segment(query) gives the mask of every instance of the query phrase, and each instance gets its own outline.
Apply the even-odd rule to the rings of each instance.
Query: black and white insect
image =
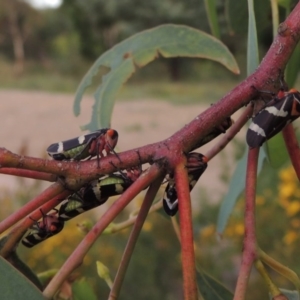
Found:
[[[99,158],[104,156],[103,151],[105,150],[107,155],[108,153],[113,152],[118,140],[118,133],[115,129],[106,128],[95,131],[89,134],[84,135],[68,140],[57,143],[51,144],[47,149],[48,154],[56,160],[82,160],[87,158],[89,159],[95,156],[97,156],[99,167]]]
[[[59,220],[67,221],[75,217],[84,212],[99,206],[105,203],[108,199],[110,197],[122,194],[141,174],[141,167],[128,169],[126,175],[122,172],[109,175],[90,182],[79,190],[79,191],[70,195],[67,199],[63,201],[60,207],[58,215]]]
[[[250,148],[254,148],[262,146],[263,143],[271,138],[281,131],[286,125],[292,122],[297,119],[300,115],[300,93],[296,89],[292,89],[289,91],[285,91],[281,90],[276,97],[275,97],[269,102],[254,116],[250,125],[247,132],[246,139],[247,143]]]
[[[203,154],[192,152],[187,155],[187,164],[186,169],[187,167],[189,182],[189,187],[190,191],[191,191],[201,176],[207,168],[207,159]],[[163,199],[163,207],[165,211],[169,216],[173,216],[177,213],[178,209],[178,202],[176,186],[175,181],[173,174],[169,175],[168,184],[165,190],[165,193]]]
[[[63,228],[64,226],[64,222],[58,219],[57,212],[58,211],[48,214],[44,214],[41,210],[41,212],[43,216],[41,221],[35,221],[34,219],[34,224],[27,235],[22,239],[22,244],[27,247],[30,248],[47,239],[55,235],[60,232]]]
[[[214,127],[210,133],[208,134],[198,142],[194,149],[196,149],[206,144],[214,139],[221,134],[224,133],[233,125],[234,121],[229,117],[228,117],[219,125]]]

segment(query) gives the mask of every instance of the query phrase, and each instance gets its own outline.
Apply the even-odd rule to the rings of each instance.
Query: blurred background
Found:
[[[82,102],[82,112],[79,118],[74,117],[72,108],[75,91],[83,76],[99,56],[119,42],[138,32],[166,23],[185,24],[210,33],[204,2],[197,0],[155,0],[149,1],[127,0],[62,0],[1,0],[0,5],[0,116],[2,127],[0,134],[1,145],[16,153],[39,157],[46,157],[45,150],[49,144],[81,135],[80,126],[88,122],[91,114],[93,85]],[[173,58],[169,59],[160,58],[136,72],[119,94],[113,115],[112,127],[119,131],[120,137],[117,150],[122,151],[164,139],[171,135],[224,95],[246,76],[247,1],[217,1],[218,17],[222,39],[238,61],[242,73],[237,77],[216,63],[200,59]],[[243,198],[239,200],[222,240],[216,238],[215,226],[220,203],[225,193],[236,163],[245,149],[245,130],[241,132],[228,147],[211,162],[192,193],[196,252],[198,261],[202,268],[233,290],[239,268],[243,231]],[[120,299],[182,299],[180,246],[169,218],[162,211],[149,215],[132,259]],[[262,249],[297,272],[299,243],[298,234],[300,223],[298,219],[300,190],[292,168],[287,164],[281,169],[275,171],[269,167],[265,167],[258,183],[258,235]],[[59,268],[85,234],[75,225],[88,219],[95,222],[111,204],[111,200],[106,204],[67,223],[62,233],[29,250],[20,245],[18,252],[23,260],[37,273],[52,268]],[[103,299],[108,293],[108,285],[97,275],[96,260],[103,261],[114,277],[131,228],[112,234],[102,235],[74,276],[77,280],[83,277],[90,283],[98,298]],[[48,184],[0,175],[0,198],[1,204],[0,219],[4,218],[34,197]],[[258,5],[257,17],[259,44],[262,58],[272,41],[272,28],[269,1],[255,1]],[[249,299],[261,299],[266,290],[258,275],[254,271],[250,284],[255,287],[249,294]],[[132,210],[137,208],[143,199],[141,194],[116,222],[125,221]],[[274,279],[286,288],[290,287],[289,283],[274,273]],[[200,149],[204,155],[210,144]],[[161,199],[164,189],[162,188],[156,199]]]

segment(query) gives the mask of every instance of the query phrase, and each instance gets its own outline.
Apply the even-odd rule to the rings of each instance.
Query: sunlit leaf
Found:
[[[1,299],[19,300],[21,299],[40,300],[44,300],[42,293],[29,281],[19,272],[7,262],[4,258],[0,257],[0,281]]]
[[[77,116],[80,112],[80,104],[85,90],[92,82],[93,78],[99,71],[99,69],[105,67],[109,69],[108,73],[104,75],[94,95],[95,100],[91,122],[83,128],[93,130],[104,127],[110,126],[111,116],[116,96],[122,86],[135,71],[137,67],[143,67],[160,55],[167,58],[174,57],[189,57],[210,59],[222,64],[234,73],[240,73],[236,61],[225,45],[215,38],[199,30],[187,26],[179,25],[163,25],[152,29],[141,32],[125,40],[100,56],[84,77],[77,90],[74,105],[74,112]]]

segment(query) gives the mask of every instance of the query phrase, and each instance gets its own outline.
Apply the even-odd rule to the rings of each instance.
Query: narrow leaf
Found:
[[[215,0],[205,0],[205,7],[207,15],[209,22],[210,28],[212,33],[216,38],[220,39],[220,32],[217,15],[216,6]]]
[[[287,65],[285,72],[285,79],[287,83],[290,88],[293,87],[296,81],[299,70],[300,62],[300,46],[298,43]]]
[[[263,146],[262,148],[265,152],[267,156],[268,161],[273,168],[279,168],[283,166],[289,159],[289,155],[286,148],[282,133],[279,133],[271,139],[266,142]]]
[[[219,213],[217,221],[217,233],[222,234],[225,228],[228,221],[230,215],[235,205],[237,200],[243,191],[244,191],[246,174],[246,170],[248,154],[248,151],[245,151],[244,155],[238,162],[230,183],[229,185],[229,189],[222,202]],[[258,164],[258,174],[261,170],[263,165],[264,160],[266,156],[262,150],[259,155]]]
[[[257,67],[259,63],[258,43],[257,38],[257,34],[255,16],[253,0],[248,0],[248,12],[249,16],[248,23],[248,33],[247,54],[247,73],[248,75],[252,74]]]
[[[137,67],[143,67],[160,55],[167,58],[174,57],[190,57],[211,59],[222,64],[231,71],[237,74],[239,71],[236,61],[225,45],[215,38],[199,30],[187,26],[179,25],[163,25],[152,29],[141,32],[125,40],[100,56],[84,77],[77,90],[74,105],[74,112],[77,116],[80,112],[80,104],[84,93],[86,89],[92,82],[94,76],[98,74],[100,68],[104,67],[109,69],[108,73],[102,77],[102,82],[98,87],[94,95],[95,101],[93,107],[92,120],[84,127],[91,130],[95,130],[102,127],[110,126],[111,116],[115,99],[118,92],[122,86],[135,71]]]

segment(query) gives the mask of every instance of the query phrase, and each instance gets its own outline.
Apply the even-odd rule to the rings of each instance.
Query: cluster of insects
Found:
[[[32,247],[58,233],[63,229],[65,222],[85,212],[101,205],[107,201],[110,197],[122,194],[127,189],[131,186],[142,173],[142,166],[128,169],[124,171],[119,171],[109,175],[103,176],[86,184],[79,190],[70,195],[67,199],[63,200],[59,208],[48,214],[42,213],[42,221],[35,221],[33,226],[22,240],[22,244],[27,247]],[[116,130],[108,128],[104,128],[82,136],[61,142],[52,144],[47,149],[48,154],[55,160],[83,160],[97,157],[98,167],[100,166],[100,160],[104,155],[104,151],[108,154],[118,155],[114,150],[118,140],[118,134]],[[207,167],[207,163],[208,159],[203,155],[195,152],[187,153],[187,168],[189,179],[189,185],[190,191],[194,186]],[[163,208],[168,215],[173,216],[178,212],[178,200],[174,175],[171,171],[166,178],[168,183],[165,190],[163,198]],[[232,118],[227,118],[222,124],[212,130],[197,146],[199,147],[207,143],[228,129],[233,123]]]

